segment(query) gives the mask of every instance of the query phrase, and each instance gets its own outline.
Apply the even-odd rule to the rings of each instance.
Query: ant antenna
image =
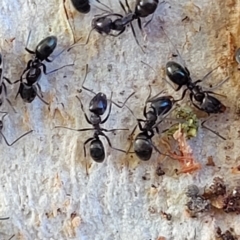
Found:
[[[211,116],[205,120],[201,123],[201,126],[206,129],[213,133],[219,137],[224,140],[225,140],[227,139],[222,136],[217,132],[213,130],[206,126],[205,125],[205,124],[209,119],[213,117],[214,116]]]
[[[77,40],[78,41],[74,43],[71,45],[69,45],[71,46],[66,49],[68,53],[72,48],[78,47],[76,46],[83,46],[88,44],[90,37],[90,36],[92,32],[95,28],[93,27],[90,31],[87,37],[87,39],[85,43],[78,43],[77,45],[77,42],[81,39],[81,38]]]
[[[111,98],[109,99],[108,100],[112,103],[119,108],[123,108],[128,100],[136,93],[134,92],[130,94],[121,105],[112,100],[112,92],[111,94]],[[84,79],[82,84],[82,88],[87,91],[93,93],[95,96],[97,93],[93,91],[94,90],[88,88],[84,86],[85,80],[86,82],[87,75],[89,71],[88,70],[88,64],[86,64],[85,73]]]
[[[32,132],[34,131],[32,130],[31,130],[27,132],[22,135],[15,140],[11,143],[8,142],[6,138],[2,132],[1,130],[0,133],[0,134],[3,138],[5,142],[8,146],[12,146],[13,145],[22,138]]]
[[[27,48],[29,43],[32,31],[33,30],[29,30],[29,31],[26,44],[25,47],[26,48]]]
[[[8,220],[10,218],[8,217],[4,218],[0,218],[0,220]]]
[[[84,79],[82,85],[82,87],[83,89],[92,93],[95,95],[97,94],[92,90],[84,86],[84,84],[86,80],[87,76],[89,72],[88,64],[86,64],[85,70],[85,74]]]
[[[218,88],[222,85],[229,80],[230,77],[227,77],[227,78],[221,81],[221,82],[214,86],[207,90],[211,90],[212,91]],[[222,95],[218,94],[221,96],[224,96]],[[215,92],[214,94],[216,94]]]
[[[171,44],[174,48],[181,60],[184,65],[185,66],[186,66],[185,62],[182,57],[179,51],[170,38],[165,31],[162,26],[160,27],[164,34],[167,38]]]
[[[7,240],[9,240],[14,239],[12,238],[16,235],[14,234]]]
[[[109,10],[110,11],[107,11],[98,7],[95,5],[95,7],[101,10],[109,13],[113,13],[113,10],[109,7],[101,2],[99,1],[101,0],[96,0],[96,2],[97,2]]]
[[[157,77],[158,75],[155,69],[152,67],[147,63],[143,61],[140,62],[145,65],[151,69],[152,71],[153,69],[153,71]],[[173,85],[168,81],[164,78],[163,78],[166,83],[170,85],[173,89],[175,89]]]

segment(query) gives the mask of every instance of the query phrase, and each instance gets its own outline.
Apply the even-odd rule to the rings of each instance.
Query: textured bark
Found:
[[[239,74],[234,58],[235,48],[239,46],[239,1],[174,0],[160,4],[151,23],[144,28],[145,37],[142,36],[136,24],[134,24],[140,44],[145,47],[145,54],[138,47],[129,28],[117,38],[92,33],[88,45],[72,49],[69,53],[65,52],[52,63],[47,64],[48,71],[73,62],[75,67],[68,67],[48,76],[43,75],[40,82],[44,95],[44,99],[50,103],[49,108],[36,98],[31,104],[25,104],[20,97],[14,99],[19,86],[8,86],[10,99],[17,112],[15,114],[6,102],[1,109],[10,112],[4,120],[4,133],[10,142],[30,128],[35,131],[10,148],[1,139],[0,198],[0,217],[10,216],[10,220],[0,221],[1,239],[7,239],[14,233],[16,239],[128,239],[136,240],[159,239],[199,239],[203,240],[214,239],[216,227],[220,226],[223,231],[232,227],[240,236],[239,216],[233,214],[217,213],[204,213],[193,219],[185,213],[187,198],[185,192],[188,185],[193,184],[202,187],[211,183],[214,176],[221,176],[229,186],[235,185],[239,174],[232,174],[231,168],[238,166],[239,156]],[[195,159],[203,166],[200,170],[191,174],[175,174],[174,169],[179,168],[179,164],[172,159],[162,162],[163,157],[154,152],[150,161],[141,162],[132,154],[127,155],[110,149],[107,142],[103,140],[107,157],[101,165],[83,156],[83,142],[92,136],[91,132],[75,132],[62,129],[52,129],[57,125],[79,128],[89,127],[85,119],[76,95],[81,98],[87,111],[89,102],[93,95],[85,91],[79,94],[85,71],[85,63],[89,64],[90,71],[85,84],[96,92],[102,91],[109,96],[113,90],[113,101],[123,102],[128,95],[134,91],[136,95],[129,100],[128,105],[137,117],[141,118],[145,100],[148,95],[148,85],[151,84],[155,94],[164,89],[170,95],[179,98],[181,93],[175,91],[163,80],[165,63],[177,52],[163,33],[162,26],[180,52],[194,79],[199,79],[216,66],[222,64],[204,83],[205,86],[214,85],[229,75],[231,79],[215,91],[228,97],[219,99],[228,107],[226,113],[218,115],[207,122],[208,126],[221,133],[227,140],[223,140],[204,129],[200,129],[197,137],[190,141]],[[74,38],[84,42],[91,28],[91,18],[100,11],[93,7],[89,14],[84,15],[75,11],[68,0],[65,2],[66,16],[63,1],[57,0],[41,1],[27,0],[1,0],[0,43],[5,62],[5,75],[13,81],[18,79],[27,62],[31,57],[24,49],[29,30],[33,30],[29,48],[34,49],[38,42],[49,35],[57,35],[58,45],[54,54],[73,43]],[[130,128],[129,132],[123,131],[108,134],[114,147],[125,149],[129,146],[128,135],[137,122],[126,108],[120,109],[113,106],[112,113],[104,128]],[[116,12],[123,13],[117,0],[110,2],[104,1]],[[160,163],[166,174],[160,177],[156,175],[156,169]],[[206,166],[208,156],[212,156],[215,166]],[[171,214],[172,218],[169,222],[161,211]],[[156,136],[153,141],[160,148],[160,137]],[[88,178],[85,169],[86,161],[90,168]],[[142,64],[141,61],[148,63],[155,71]],[[189,104],[187,96],[181,104]],[[133,9],[135,1],[130,1]],[[174,59],[183,64],[180,58]]]

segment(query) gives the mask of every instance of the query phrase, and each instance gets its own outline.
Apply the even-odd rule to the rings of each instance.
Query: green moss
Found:
[[[197,136],[199,124],[197,117],[195,113],[193,113],[192,109],[188,107],[178,107],[174,112],[173,114],[176,119],[179,119],[179,123],[175,124],[169,128],[169,129],[167,132],[168,135],[172,136],[179,128],[179,124],[181,124],[181,128],[182,130],[186,135],[188,139],[192,138]]]

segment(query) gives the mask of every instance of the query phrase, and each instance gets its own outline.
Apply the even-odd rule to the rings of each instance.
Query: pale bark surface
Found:
[[[137,45],[129,28],[118,38],[102,36],[93,31],[88,46],[74,48],[70,53],[64,53],[52,63],[47,64],[47,69],[51,70],[66,64],[75,63],[74,67],[68,67],[48,76],[43,75],[40,83],[46,101],[50,102],[49,108],[36,98],[31,104],[25,104],[20,97],[14,100],[19,85],[8,86],[10,100],[17,111],[16,115],[5,101],[1,109],[10,113],[5,119],[3,132],[10,142],[30,128],[35,131],[10,148],[1,139],[0,198],[0,217],[10,216],[9,220],[0,222],[1,239],[7,239],[14,233],[14,239],[85,239],[94,240],[109,239],[156,240],[160,237],[170,240],[204,240],[215,239],[215,230],[218,225],[225,231],[231,227],[240,235],[240,217],[234,214],[216,213],[204,213],[193,219],[185,213],[187,198],[184,192],[189,184],[195,184],[201,187],[211,183],[214,176],[223,176],[227,185],[233,185],[239,178],[238,174],[233,175],[231,168],[239,164],[239,99],[240,95],[239,74],[233,58],[235,47],[239,47],[239,1],[235,0],[220,1],[196,0],[174,0],[160,4],[151,23],[144,29],[145,39],[141,34],[136,24],[134,24],[138,38],[147,53],[143,54]],[[81,98],[87,112],[89,102],[93,95],[85,91],[79,94],[85,71],[85,63],[89,64],[90,71],[85,84],[96,92],[101,91],[110,96],[112,90],[114,101],[123,102],[128,95],[134,91],[136,95],[129,100],[128,105],[137,117],[141,118],[145,100],[149,94],[148,84],[152,85],[155,94],[164,89],[169,94],[179,99],[181,92],[175,92],[163,79],[165,65],[176,51],[161,30],[161,25],[180,52],[194,79],[199,79],[219,64],[224,64],[204,82],[205,86],[214,85],[229,75],[231,79],[215,91],[228,97],[220,98],[227,107],[226,113],[217,115],[206,124],[228,139],[223,140],[204,129],[199,129],[199,135],[190,142],[195,157],[202,166],[200,170],[191,174],[176,175],[174,171],[180,165],[172,159],[162,162],[163,157],[154,152],[150,161],[146,162],[139,161],[136,157],[117,152],[109,148],[107,142],[103,140],[107,157],[102,164],[95,163],[87,156],[88,163],[91,167],[87,179],[85,168],[86,161],[83,155],[83,142],[92,136],[91,132],[80,133],[61,129],[52,129],[57,125],[79,128],[91,127],[86,122],[76,95]],[[24,50],[29,30],[33,30],[29,48],[34,49],[38,42],[49,35],[56,35],[58,39],[58,46],[54,54],[73,43],[73,36],[69,23],[74,28],[75,39],[82,37],[82,43],[86,39],[91,27],[91,18],[100,11],[93,7],[88,16],[76,12],[67,0],[65,4],[69,18],[68,23],[62,1],[58,0],[39,1],[35,0],[2,0],[0,8],[0,44],[5,63],[5,75],[13,81],[18,79],[31,55]],[[120,109],[113,106],[111,115],[104,128],[130,128],[129,132],[123,131],[108,134],[113,146],[124,149],[129,146],[128,135],[137,122],[126,108]],[[117,0],[110,2],[104,1],[116,12],[123,13]],[[160,178],[155,172],[160,162],[166,174]],[[171,214],[173,218],[169,222],[161,215],[161,211]],[[208,156],[212,156],[216,166],[206,166]],[[156,136],[153,141],[160,148],[160,137]],[[156,72],[142,64],[141,61],[148,63]],[[187,96],[183,103],[189,104]],[[135,1],[130,1],[133,9]],[[174,59],[182,63],[180,58]]]

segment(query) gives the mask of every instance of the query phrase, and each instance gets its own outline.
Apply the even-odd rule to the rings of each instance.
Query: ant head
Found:
[[[89,111],[99,116],[104,114],[107,108],[107,98],[105,94],[100,92],[98,93],[94,96],[90,102],[89,107]]]
[[[36,53],[36,57],[42,61],[47,59],[52,53],[56,47],[57,45],[57,37],[55,36],[50,36],[48,37],[47,37],[41,41],[39,43],[36,48],[35,53]]]

